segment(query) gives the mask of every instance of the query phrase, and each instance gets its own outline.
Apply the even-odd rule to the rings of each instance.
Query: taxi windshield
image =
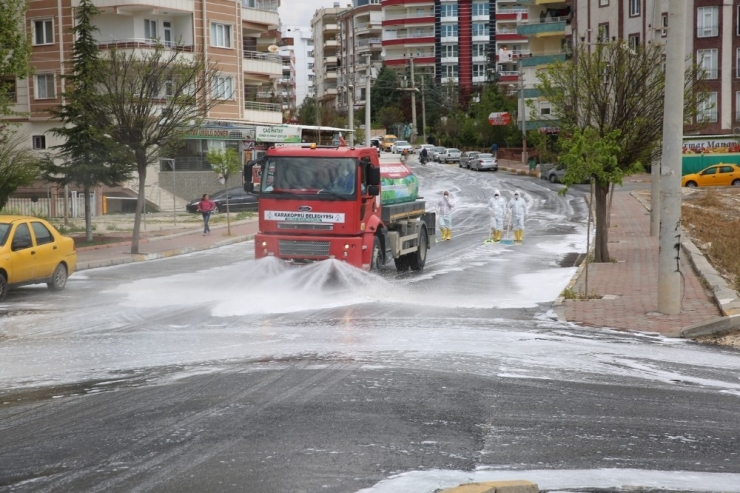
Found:
[[[351,197],[356,195],[357,174],[358,166],[355,158],[289,157],[268,157],[264,165],[260,187],[261,194],[290,194],[301,195],[312,194],[319,195],[323,194],[335,196]]]

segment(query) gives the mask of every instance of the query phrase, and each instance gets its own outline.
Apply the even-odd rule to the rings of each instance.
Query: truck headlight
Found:
[[[262,247],[266,247],[267,246],[267,242],[265,241],[262,242]]]
[[[348,250],[350,246],[349,244],[345,244],[344,247],[345,250]]]

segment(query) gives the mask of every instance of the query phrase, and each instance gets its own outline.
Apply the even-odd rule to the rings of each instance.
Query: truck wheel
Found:
[[[549,176],[549,181],[552,183],[557,183],[558,181],[557,175],[553,174]]]
[[[419,271],[423,269],[427,257],[428,241],[428,235],[426,227],[422,227],[419,234],[417,251],[408,255],[409,264],[411,269],[415,271]]]
[[[402,255],[394,260],[397,272],[406,272],[409,268],[409,262],[408,255]]]
[[[382,253],[380,240],[377,235],[374,238],[373,252],[372,250],[371,259],[370,270],[373,271],[379,270],[383,264],[383,253]]]

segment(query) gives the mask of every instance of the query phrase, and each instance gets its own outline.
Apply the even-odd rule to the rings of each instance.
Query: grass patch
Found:
[[[704,202],[715,204],[709,208],[682,207],[682,223],[686,229],[690,229],[692,233],[701,244],[711,243],[707,253],[715,267],[729,274],[730,278],[735,279],[735,289],[740,288],[740,255],[737,254],[740,250],[740,218],[727,217],[727,213],[722,204],[713,193],[708,193],[695,203],[700,204]]]
[[[589,294],[587,294],[582,291],[577,292],[573,289],[567,287],[561,294],[565,300],[583,300],[600,299],[604,296],[597,294],[594,290]]]
[[[570,288],[566,288],[562,293],[563,298],[567,300],[572,300],[577,299],[577,294],[574,290]]]

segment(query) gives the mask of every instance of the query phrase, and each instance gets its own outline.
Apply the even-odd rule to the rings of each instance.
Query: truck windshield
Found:
[[[296,157],[268,157],[263,168],[260,189],[262,194],[326,194],[350,197],[355,196],[356,190],[358,164],[356,159],[350,158]]]

